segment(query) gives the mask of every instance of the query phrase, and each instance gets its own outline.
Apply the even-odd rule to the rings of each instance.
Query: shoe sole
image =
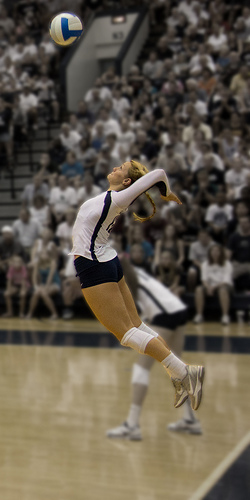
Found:
[[[142,437],[141,436],[135,437],[127,435],[113,436],[107,434],[106,437],[110,438],[111,439],[119,439],[126,440],[137,441],[141,441],[142,439]]]
[[[181,400],[175,405],[173,406],[176,408],[178,408],[182,406],[188,398],[188,396],[189,398],[188,393],[186,393],[185,397]]]
[[[171,432],[182,433],[187,434],[198,435],[202,435],[202,430],[196,430],[192,429],[194,430],[188,429],[172,429],[167,427],[167,429]]]
[[[201,402],[202,396],[202,387],[204,379],[205,373],[205,368],[202,366],[200,366],[197,373],[197,379],[195,391],[192,400],[194,397],[194,405],[192,405],[192,409],[196,411],[199,407]]]

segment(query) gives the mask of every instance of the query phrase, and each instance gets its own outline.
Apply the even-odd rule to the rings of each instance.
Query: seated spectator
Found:
[[[225,182],[227,186],[227,196],[229,200],[234,200],[237,188],[241,188],[245,184],[249,170],[246,168],[244,168],[241,156],[237,152],[233,158],[231,162],[231,168],[226,172],[225,177]]]
[[[48,76],[46,69],[42,68],[40,71],[39,77],[35,83],[34,89],[38,98],[38,105],[42,114],[47,121],[52,119],[54,122],[58,122],[60,109],[59,103],[56,94],[55,87],[55,83]]]
[[[110,114],[105,107],[101,107],[100,111],[97,119],[103,123],[104,131],[105,136],[106,136],[110,133],[115,133],[118,137],[120,133],[120,127],[119,122],[115,119],[110,117]],[[95,134],[95,126],[94,124],[93,130],[93,134]]]
[[[195,112],[202,118],[206,118],[208,113],[207,105],[208,104],[199,98],[197,90],[194,90],[188,93],[188,103],[191,103],[193,107]],[[184,119],[188,118],[187,109],[187,104],[184,104],[182,108],[182,115]]]
[[[153,50],[149,54],[148,60],[143,64],[142,72],[144,76],[154,81],[156,79],[157,79],[160,74],[163,62],[158,58],[157,52]]]
[[[4,225],[1,230],[0,247],[0,283],[5,286],[7,268],[8,270],[9,261],[13,255],[17,255],[21,257],[25,256],[24,250],[21,244],[15,236],[13,229],[11,226]]]
[[[207,44],[210,48],[210,52],[214,57],[218,56],[219,53],[222,47],[226,44],[227,44],[227,35],[223,32],[223,28],[221,28],[218,24],[214,23],[212,27],[212,32],[210,36],[209,36],[207,40]]]
[[[87,111],[90,118],[90,123],[94,123],[98,117],[101,109],[103,105],[103,100],[101,96],[100,89],[95,87],[89,91],[87,92],[91,91],[91,93],[88,98],[88,93],[85,97],[85,102],[87,103]],[[87,97],[88,100],[86,100]]]
[[[48,255],[49,255],[51,259],[56,259],[58,255],[58,249],[54,241],[54,235],[53,231],[49,228],[48,227],[42,229],[40,237],[36,239],[32,248],[31,253],[29,265],[30,270],[38,260],[40,256],[40,254],[44,252],[45,250]]]
[[[61,174],[64,176],[68,179],[72,179],[78,176],[81,178],[83,178],[84,171],[82,163],[78,162],[76,156],[75,152],[71,150],[69,151],[68,151],[66,156],[66,160],[61,167]]]
[[[123,147],[124,151],[128,154],[132,145],[135,141],[135,134],[131,129],[129,121],[126,117],[122,117],[120,121],[120,133],[117,139],[117,143],[118,147],[121,146]]]
[[[239,152],[239,145],[240,139],[232,134],[232,132],[229,127],[225,127],[219,140],[219,156],[221,157],[225,164],[227,166],[231,165],[231,161],[233,158],[234,154]]]
[[[202,122],[200,116],[195,113],[191,116],[191,123],[185,127],[184,126],[183,132],[182,139],[187,148],[188,147],[193,139],[195,134],[198,130],[204,133],[205,139],[206,141],[210,141],[212,138],[212,132],[210,127]]]
[[[189,253],[188,258],[191,264],[188,269],[187,276],[187,287],[189,292],[193,292],[195,288],[200,281],[201,275],[201,266],[204,261],[207,260],[208,252],[211,246],[214,244],[209,233],[206,229],[202,228],[198,231],[197,239],[193,242],[192,242],[189,249]]]
[[[93,170],[95,166],[97,159],[97,153],[96,151],[91,145],[88,137],[83,137],[80,142],[79,144],[78,161],[82,163],[85,172],[86,169],[90,170]]]
[[[106,86],[110,89],[114,88],[112,87],[119,84],[119,78],[116,73],[115,68],[114,66],[110,66],[103,75],[102,74],[101,81],[102,85]]]
[[[230,295],[233,285],[233,268],[231,262],[225,258],[225,249],[217,244],[212,245],[208,251],[208,258],[201,265],[201,279],[202,285],[197,287],[195,291],[195,297],[196,315],[193,322],[197,324],[203,322],[204,301],[205,297],[212,297],[216,294],[222,313],[221,321],[223,325],[228,325],[230,321],[229,313],[230,305]]]
[[[230,89],[234,95],[239,97],[241,94],[243,90],[247,88],[247,82],[249,78],[250,75],[248,66],[242,64],[240,68],[238,73],[234,75],[231,81],[230,85]]]
[[[76,113],[71,113],[69,117],[69,123],[71,130],[75,131],[83,137],[88,137],[88,127],[78,118]]]
[[[209,181],[210,187],[211,188],[212,188],[214,193],[218,192],[220,190],[224,187],[224,171],[218,169],[216,164],[214,164],[214,159],[213,155],[209,154],[203,158],[203,162],[204,168],[207,173]],[[192,182],[196,183],[196,175],[200,171],[196,171],[194,175]]]
[[[42,196],[46,201],[49,199],[49,188],[47,184],[43,180],[43,176],[39,174],[35,174],[37,175],[33,176],[32,183],[26,184],[23,191],[21,195],[21,200],[24,207],[31,207],[33,202],[34,198],[38,195]]]
[[[49,310],[51,314],[50,319],[54,320],[58,318],[57,312],[53,301],[51,297],[59,292],[61,283],[58,271],[57,270],[57,260],[55,259],[52,260],[50,255],[46,251],[42,251],[39,255],[34,265],[32,275],[32,281],[33,293],[30,302],[28,315],[26,316],[27,320],[32,318],[39,300],[39,299],[43,299],[42,300]]]
[[[77,194],[77,204],[80,205],[84,203],[86,201],[100,194],[102,191],[100,187],[94,183],[94,177],[88,172],[86,172],[83,179],[83,186],[78,189]]]
[[[49,145],[48,152],[49,155],[51,159],[51,164],[56,166],[55,167],[56,172],[58,172],[59,166],[61,164],[65,161],[67,150],[67,149],[62,143],[59,137],[57,137],[51,141]]]
[[[93,129],[91,132],[92,132],[91,148],[94,148],[98,153],[105,141],[104,127],[103,122],[99,121],[97,121],[95,125],[95,129],[93,133]]]
[[[200,152],[197,152],[197,154],[191,166],[191,172],[195,172],[200,169],[205,167],[206,163],[206,159],[208,159],[210,164],[214,166],[212,167],[221,171],[224,171],[224,166],[220,156],[213,152],[211,143],[207,141],[205,141],[200,143]]]
[[[69,185],[67,177],[61,175],[58,180],[58,186],[56,186],[51,189],[49,201],[51,211],[57,222],[61,222],[65,214],[70,207],[76,207],[77,204],[76,193],[75,189]]]
[[[238,106],[240,114],[244,117],[247,124],[249,125],[250,123],[250,79],[248,76],[246,87],[241,90],[239,94],[238,101]]]
[[[33,245],[35,241],[38,237],[40,233],[40,227],[37,221],[34,221],[31,216],[28,208],[22,208],[19,213],[19,218],[15,220],[12,227],[13,227],[14,234],[21,244],[27,256],[29,256]]]
[[[79,144],[82,138],[80,134],[77,131],[71,130],[70,125],[67,123],[63,123],[61,126],[61,133],[59,134],[59,138],[62,145],[67,151],[74,150],[77,155],[79,148]]]
[[[7,284],[6,288],[4,292],[4,296],[6,304],[6,312],[2,317],[9,318],[14,316],[13,311],[12,296],[18,295],[20,300],[19,303],[19,317],[24,318],[26,299],[27,293],[30,287],[26,265],[24,263],[22,257],[17,255],[13,255],[10,260],[7,275]]]
[[[196,177],[192,179],[192,185],[193,203],[197,204],[201,209],[207,209],[208,206],[214,203],[215,199],[214,196],[216,191],[214,186],[209,181],[209,174],[208,169],[204,168],[197,171]]]
[[[226,194],[222,191],[218,191],[215,197],[215,202],[208,207],[206,211],[205,220],[208,224],[210,228],[210,233],[215,241],[219,243],[224,243],[227,234],[228,224],[232,220],[233,216],[233,209],[232,205],[227,203],[226,198]]]
[[[246,135],[247,131],[247,129],[240,114],[236,113],[232,113],[230,117],[229,123],[229,127],[233,136],[236,137],[242,138]]]
[[[78,104],[78,108],[76,114],[76,115],[78,119],[84,126],[88,126],[90,124],[91,120],[91,114],[88,109],[86,102],[84,100],[80,100]]]
[[[233,276],[236,290],[241,291],[250,290],[250,220],[249,216],[239,217],[238,229],[229,237],[228,247],[229,253],[229,257],[231,258],[233,266]]]
[[[126,113],[126,112],[130,107],[130,103],[128,99],[122,95],[121,88],[120,86],[116,86],[118,87],[114,87],[112,91],[112,95],[113,107],[119,119],[123,117]]]
[[[34,196],[33,200],[33,204],[29,207],[30,214],[32,219],[36,221],[41,228],[48,226],[49,222],[49,208],[47,200],[43,196],[38,194]]]
[[[145,131],[143,130],[138,130],[136,134],[136,143],[139,149],[141,155],[145,156],[147,158],[148,162],[152,162],[152,163],[156,160],[158,151],[158,147],[156,145],[153,141],[149,139]]]
[[[167,224],[164,229],[162,238],[157,241],[155,245],[154,268],[156,269],[159,264],[160,260],[161,252],[166,251],[171,252],[172,255],[176,262],[179,267],[183,264],[184,258],[184,244],[182,240],[178,238],[177,232],[174,225],[170,224]]]
[[[216,119],[220,119],[223,123],[223,125],[227,126],[227,123],[230,118],[232,113],[237,112],[238,108],[238,102],[229,89],[223,86],[218,89],[218,85],[214,88],[214,92],[210,95],[209,104],[209,109],[211,114],[212,122]]]
[[[235,199],[237,200],[242,199],[249,207],[250,209],[250,172],[248,172],[244,185],[235,189]]]
[[[162,168],[166,172],[168,176],[172,177],[174,180],[178,178],[178,179],[182,177],[187,170],[187,165],[182,155],[175,153],[173,144],[165,144],[164,152],[159,154],[157,159],[156,168]]]
[[[208,99],[216,85],[216,81],[217,81],[215,77],[209,68],[205,67],[202,72],[201,76],[198,83],[199,88],[203,91],[204,91]]]
[[[179,296],[184,292],[184,288],[181,282],[181,272],[180,268],[176,262],[175,258],[170,251],[164,250],[160,255],[159,262],[155,270],[156,277],[176,295]]]
[[[28,128],[32,128],[31,127],[36,130],[37,124],[38,99],[36,95],[32,92],[31,93],[31,89],[26,83],[23,87],[23,89],[20,94],[20,103],[19,105],[22,112],[26,118],[26,121],[28,125]]]
[[[87,103],[91,101],[93,97],[93,91],[96,89],[98,89],[101,101],[105,101],[105,99],[110,98],[112,94],[110,89],[105,83],[103,79],[104,74],[102,77],[98,77],[95,81],[94,87],[93,88],[88,90],[85,96],[85,102]]]

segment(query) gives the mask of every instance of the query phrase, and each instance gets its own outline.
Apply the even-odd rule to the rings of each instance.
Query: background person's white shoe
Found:
[[[223,325],[225,326],[229,325],[230,321],[230,317],[227,315],[223,315],[221,319],[222,326]]]
[[[202,323],[204,320],[202,315],[200,314],[196,314],[196,315],[193,320],[193,323],[198,324]]]
[[[198,420],[188,421],[183,418],[175,422],[171,423],[167,426],[167,429],[172,432],[176,432],[193,434],[200,435],[202,434],[202,430],[200,422]]]
[[[110,438],[117,438],[138,441],[142,440],[142,437],[140,427],[138,426],[131,428],[128,426],[127,422],[124,422],[124,423],[117,427],[109,430],[106,432],[106,436]]]

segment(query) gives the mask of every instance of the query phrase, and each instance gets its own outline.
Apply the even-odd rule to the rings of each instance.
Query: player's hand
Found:
[[[182,203],[178,197],[172,192],[171,192],[166,196],[161,195],[161,198],[165,201],[173,201],[177,203],[178,204],[182,204]]]

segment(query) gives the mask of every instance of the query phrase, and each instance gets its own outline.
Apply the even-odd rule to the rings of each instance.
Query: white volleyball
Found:
[[[51,21],[49,29],[50,35],[56,44],[63,46],[67,46],[73,43],[81,37],[83,30],[83,26],[81,20],[75,14],[71,13],[60,13],[54,17]]]

